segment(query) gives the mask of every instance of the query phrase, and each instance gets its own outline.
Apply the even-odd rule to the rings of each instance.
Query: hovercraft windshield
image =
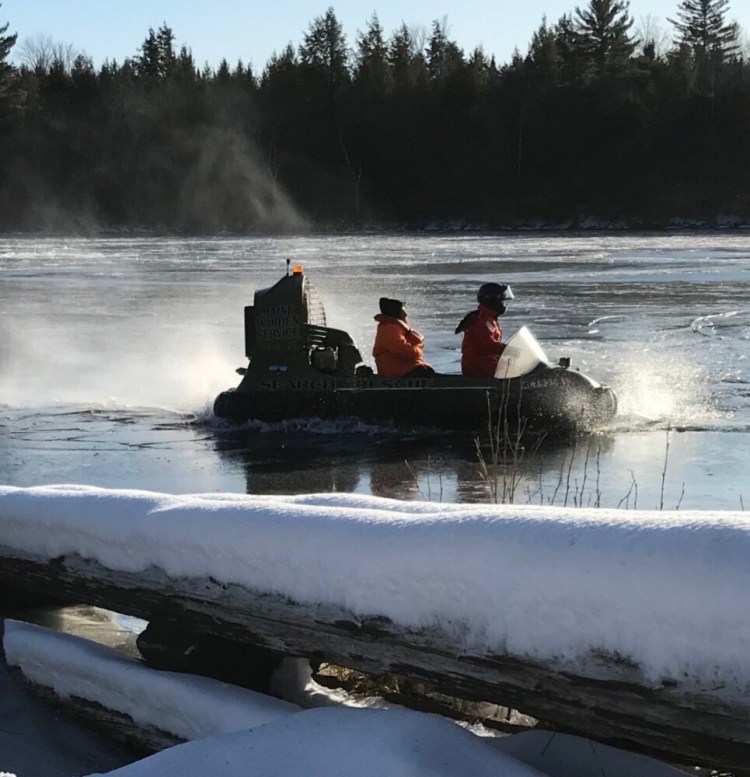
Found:
[[[498,379],[509,379],[521,377],[531,372],[541,364],[551,366],[548,357],[540,344],[528,328],[523,326],[507,339],[505,349],[499,359],[494,375]]]

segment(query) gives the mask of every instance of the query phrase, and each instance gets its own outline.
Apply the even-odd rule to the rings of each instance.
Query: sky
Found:
[[[404,23],[430,30],[433,20],[447,19],[448,33],[467,53],[480,44],[488,55],[494,54],[499,64],[509,61],[516,47],[524,54],[533,34],[545,15],[550,22],[586,3],[567,0],[465,0],[457,4],[443,0],[347,0],[337,3],[324,0],[286,0],[270,3],[265,0],[131,0],[114,4],[106,0],[0,0],[0,26],[7,22],[9,33],[17,33],[19,43],[44,37],[89,55],[97,68],[108,58],[120,61],[137,53],[150,28],[156,29],[164,22],[173,29],[177,46],[188,45],[199,67],[206,63],[215,69],[224,57],[232,66],[240,59],[259,73],[274,52],[283,50],[289,42],[297,47],[312,21],[332,5],[351,46],[355,42],[357,31],[364,30],[372,14],[376,11],[387,36]],[[667,19],[674,16],[680,0],[631,0],[630,9],[637,26],[641,19],[652,18],[665,33],[672,28]],[[750,0],[730,0],[728,18],[738,21],[746,31],[750,26]],[[19,65],[19,45],[10,58]]]

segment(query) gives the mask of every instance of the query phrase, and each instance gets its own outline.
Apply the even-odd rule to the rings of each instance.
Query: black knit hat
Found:
[[[404,307],[404,303],[398,300],[382,297],[379,301],[380,310],[382,314],[396,318],[405,318],[406,314]]]

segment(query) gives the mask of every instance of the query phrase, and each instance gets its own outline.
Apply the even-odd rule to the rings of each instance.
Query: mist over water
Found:
[[[487,500],[472,440],[447,439],[430,431],[374,428],[351,419],[249,425],[238,431],[212,418],[210,408],[216,393],[239,382],[234,369],[244,365],[243,307],[285,272],[287,258],[302,265],[324,300],[329,325],[349,331],[369,364],[379,296],[405,299],[410,323],[426,336],[426,358],[441,372],[459,371],[460,339],[452,333],[458,320],[476,305],[476,288],[490,279],[512,284],[516,299],[500,322],[507,334],[524,324],[530,327],[553,361],[568,355],[574,367],[617,389],[621,411],[610,429],[576,445],[527,454],[527,471],[514,501],[563,504],[559,473],[566,473],[567,502],[617,504],[636,482],[639,507],[655,507],[668,496],[672,506],[738,508],[750,499],[750,477],[743,462],[750,426],[750,234],[731,232],[658,235],[388,235],[321,237],[177,239],[4,239],[0,248],[0,482],[23,485],[60,481],[172,491],[274,491],[357,490],[407,498]]]
[[[308,232],[310,224],[294,206],[276,179],[273,172],[253,142],[242,132],[227,126],[209,127],[193,142],[200,145],[196,163],[185,175],[181,194],[182,208],[178,218],[189,228],[197,227],[202,231],[220,232],[227,224],[227,219],[241,228],[250,221],[256,228],[277,233],[291,233]]]
[[[169,181],[178,191],[168,191],[169,207],[160,215],[148,213],[145,222],[158,227],[159,216],[173,228],[190,233],[214,233],[251,228],[276,234],[308,234],[311,225],[303,212],[299,211],[278,180],[277,162],[270,151],[263,153],[248,136],[247,127],[238,126],[237,116],[225,106],[214,115],[215,124],[205,125],[190,132],[161,123],[159,129],[170,134],[169,146],[175,155],[163,154],[151,161],[151,174]],[[60,191],[53,193],[34,167],[21,160],[13,160],[24,169],[17,179],[23,181],[27,202],[20,228],[38,233],[96,235],[110,228],[112,221],[101,210],[96,192],[78,190],[73,194]],[[131,201],[126,223],[134,230],[139,228],[136,204]],[[160,207],[159,197],[150,197]],[[115,218],[115,223],[122,223],[122,218]]]

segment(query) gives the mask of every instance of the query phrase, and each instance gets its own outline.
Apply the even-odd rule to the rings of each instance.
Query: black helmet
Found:
[[[511,289],[509,285],[492,282],[489,282],[482,285],[479,289],[477,296],[478,302],[487,306],[500,313],[505,312],[505,301],[515,299]]]

